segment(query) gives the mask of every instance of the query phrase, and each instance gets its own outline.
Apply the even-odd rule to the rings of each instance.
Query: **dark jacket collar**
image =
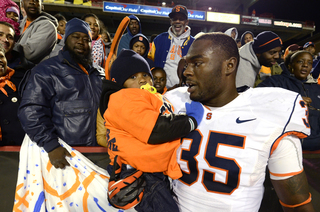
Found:
[[[59,51],[58,57],[60,62],[62,63],[66,63],[74,67],[78,70],[82,72],[83,72],[79,65],[73,60],[69,52],[70,51],[67,51],[64,47],[63,50]],[[92,71],[96,71],[95,70],[92,65],[88,65],[88,67],[86,67],[86,71],[87,70],[90,75]]]
[[[124,88],[124,87],[119,84],[109,80],[104,79],[103,81],[102,79],[102,90],[100,102],[100,112],[103,117],[104,112],[106,111],[108,107],[108,103],[110,98],[110,95]]]

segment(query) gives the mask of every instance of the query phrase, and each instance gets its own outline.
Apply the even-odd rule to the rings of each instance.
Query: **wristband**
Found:
[[[193,117],[189,117],[190,128],[190,132],[196,129],[197,128],[197,124],[194,122],[196,122]]]
[[[309,193],[309,198],[303,202],[299,204],[291,205],[290,205],[283,203],[280,199],[279,201],[282,206],[289,208],[295,208],[300,206],[305,205],[309,203],[310,203],[312,198],[311,197],[311,193]]]

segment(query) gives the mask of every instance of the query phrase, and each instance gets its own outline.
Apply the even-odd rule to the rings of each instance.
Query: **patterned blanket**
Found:
[[[52,212],[56,211],[97,212],[101,211],[112,212],[120,212],[124,211],[112,207],[108,202],[107,195],[107,191],[109,175],[107,171],[97,166],[79,152],[67,145],[64,141],[60,140],[61,145],[69,151],[73,157],[66,157],[70,165],[64,169],[56,169],[50,162],[47,154],[44,149],[37,146],[36,143],[32,142],[28,136],[25,136],[20,152],[19,170],[16,188],[15,199],[13,211],[16,212],[26,211],[43,212],[50,211]],[[135,211],[133,208],[126,211]]]

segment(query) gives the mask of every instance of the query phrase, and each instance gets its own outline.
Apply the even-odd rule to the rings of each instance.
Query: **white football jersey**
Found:
[[[298,138],[303,138],[310,134],[310,130],[307,117],[308,113],[307,107],[298,93],[279,88],[251,88],[241,94],[235,99],[223,107],[212,107],[204,106],[204,113],[203,118],[198,128],[187,136],[181,139],[181,145],[177,153],[177,159],[184,176],[173,182],[173,187],[177,197],[177,201],[181,211],[217,211],[221,212],[242,211],[258,211],[263,197],[263,185],[267,164],[272,179],[277,180],[286,179],[303,171],[301,143]],[[186,86],[166,93],[166,97],[173,105],[177,114],[186,112],[185,103],[191,102]]]

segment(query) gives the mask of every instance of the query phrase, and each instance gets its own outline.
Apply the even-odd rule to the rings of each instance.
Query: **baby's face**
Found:
[[[6,12],[6,17],[11,19],[16,22],[18,22],[19,18],[17,13],[13,12]]]
[[[150,84],[152,87],[153,85],[152,79],[151,77],[148,73],[142,72],[138,72],[130,77],[124,82],[123,86],[126,88],[139,88],[143,85]]]

